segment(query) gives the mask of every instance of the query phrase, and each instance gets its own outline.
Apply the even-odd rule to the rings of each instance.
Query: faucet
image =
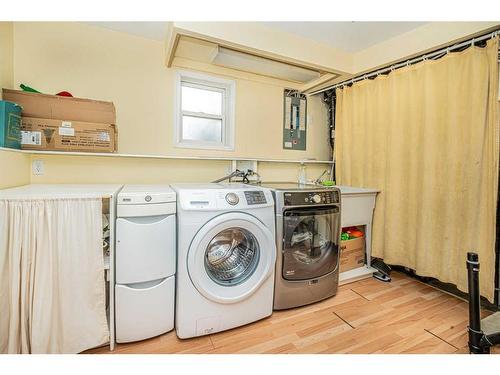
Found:
[[[315,180],[314,179],[314,184],[320,184],[321,182],[321,178],[326,174],[330,172],[328,170],[324,170],[319,177]]]

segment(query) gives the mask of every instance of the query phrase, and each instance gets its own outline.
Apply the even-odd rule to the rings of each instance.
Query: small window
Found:
[[[177,95],[175,125],[175,143],[177,147],[182,147],[206,149],[234,150],[234,81],[214,77],[190,72],[180,72],[177,77],[176,88]]]

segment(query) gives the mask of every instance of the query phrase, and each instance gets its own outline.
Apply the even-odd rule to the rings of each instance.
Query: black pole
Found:
[[[479,279],[479,263],[478,254],[470,252],[467,252],[467,259],[468,281],[469,303],[469,325],[468,330],[469,336],[469,340],[468,344],[470,353],[477,354],[487,354],[490,352],[489,347],[485,347],[480,343],[484,335],[481,329]]]

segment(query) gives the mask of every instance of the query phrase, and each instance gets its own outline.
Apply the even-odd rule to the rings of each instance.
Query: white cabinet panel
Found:
[[[375,205],[375,200],[376,194],[371,194],[369,195],[342,195],[341,223],[343,228],[344,227],[367,224],[372,222],[373,212]]]

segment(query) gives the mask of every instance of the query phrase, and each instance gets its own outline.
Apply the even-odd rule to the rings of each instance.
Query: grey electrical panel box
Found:
[[[306,96],[293,90],[284,90],[284,117],[283,140],[283,149],[300,150],[306,150],[306,132],[307,125],[306,121],[307,117],[307,103]]]

